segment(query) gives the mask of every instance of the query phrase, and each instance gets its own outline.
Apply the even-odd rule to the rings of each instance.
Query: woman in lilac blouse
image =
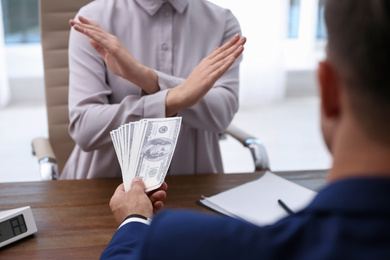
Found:
[[[218,136],[230,123],[238,109],[239,75],[239,65],[246,38],[239,36],[241,32],[238,21],[230,11],[203,0],[97,0],[81,8],[75,19],[70,22],[72,26],[69,43],[69,66],[70,70],[69,95],[70,134],[75,141],[76,145],[61,175],[61,179],[112,177],[122,176],[112,143],[109,132],[123,124],[143,118],[158,118],[176,115],[182,117],[181,131],[168,174],[223,173],[223,168],[218,141]]]

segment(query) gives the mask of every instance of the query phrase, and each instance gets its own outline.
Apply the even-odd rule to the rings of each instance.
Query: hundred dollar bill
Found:
[[[146,191],[150,191],[158,188],[163,183],[171,162],[180,130],[181,122],[181,117],[173,117],[171,118],[143,119],[139,121],[129,123],[121,126],[117,129],[110,132],[111,137],[118,160],[121,168],[123,181],[126,193],[130,189],[132,179],[137,176],[142,178],[145,183]]]
[[[143,137],[141,140],[137,163],[135,170],[135,176],[141,177],[145,183],[146,191],[150,191],[160,187],[164,180],[169,168],[176,145],[180,130],[181,122],[181,117],[176,117],[174,118],[150,119],[144,122]]]

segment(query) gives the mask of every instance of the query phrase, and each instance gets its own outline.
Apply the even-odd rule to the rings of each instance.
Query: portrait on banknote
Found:
[[[160,137],[148,141],[148,143],[143,147],[142,152],[145,156],[145,160],[156,161],[161,160],[171,154],[172,148],[173,150],[174,145],[173,141],[167,138]]]

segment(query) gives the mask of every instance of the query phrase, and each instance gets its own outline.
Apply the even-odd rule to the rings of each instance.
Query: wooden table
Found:
[[[109,242],[117,227],[108,205],[110,199],[116,187],[121,183],[121,179],[102,179],[14,183],[0,183],[0,211],[25,206],[31,206],[38,230],[36,234],[0,249],[0,259],[98,259],[101,253]],[[194,203],[201,198],[201,195],[210,196],[243,183],[259,178],[264,172],[242,174],[211,174],[176,176],[167,176],[166,181],[169,187],[167,192],[168,196],[164,203],[166,208],[185,208],[214,214]],[[279,175],[314,190],[319,190],[325,183],[326,171],[302,171],[300,172],[275,172]]]

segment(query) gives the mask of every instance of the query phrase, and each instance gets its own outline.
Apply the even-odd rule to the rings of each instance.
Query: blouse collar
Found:
[[[167,2],[171,4],[175,10],[179,13],[183,13],[187,6],[188,6],[189,0],[135,0],[148,14],[152,16]]]

